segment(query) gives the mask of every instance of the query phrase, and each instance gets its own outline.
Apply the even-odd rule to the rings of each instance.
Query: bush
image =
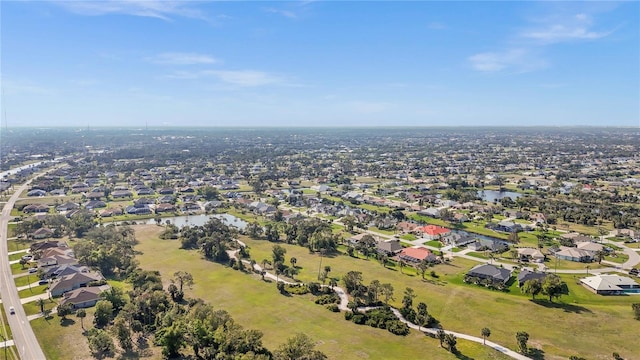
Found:
[[[338,296],[334,294],[329,294],[331,295],[322,295],[316,298],[315,301],[316,304],[323,305],[336,303],[340,300]]]
[[[406,336],[409,332],[409,327],[405,324],[398,320],[388,320],[386,324],[387,330],[392,333],[398,335]]]
[[[298,295],[303,295],[309,293],[309,290],[307,286],[303,285],[291,285],[287,284],[286,286],[285,284],[285,289],[288,293]]]
[[[348,312],[345,312],[345,320],[350,321],[352,318],[354,314],[350,311],[346,311]]]
[[[366,323],[367,319],[366,315],[362,314],[356,314],[352,317],[351,321],[355,323],[361,325]]]
[[[326,308],[333,312],[338,312],[340,311],[338,305],[334,303],[326,305]]]

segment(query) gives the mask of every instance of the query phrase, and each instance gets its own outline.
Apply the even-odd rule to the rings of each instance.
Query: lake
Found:
[[[179,228],[186,226],[184,225],[195,226],[202,226],[212,217],[218,218],[226,224],[230,226],[234,226],[241,230],[245,228],[247,224],[246,222],[232,215],[224,213],[226,214],[205,215],[207,214],[196,215],[165,217],[161,218],[163,225],[168,220]],[[137,221],[138,223],[151,224],[156,224],[154,218],[142,221]]]
[[[514,200],[522,196],[522,194],[514,192],[508,191],[503,191],[487,190],[481,191],[483,190],[477,192],[478,196],[483,200],[490,202],[498,201],[506,197],[508,197]]]

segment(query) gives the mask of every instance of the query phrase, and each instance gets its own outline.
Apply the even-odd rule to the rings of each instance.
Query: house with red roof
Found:
[[[431,240],[436,240],[448,235],[451,233],[450,229],[434,225],[427,225],[417,229],[422,233],[424,238]]]
[[[398,257],[402,260],[408,263],[413,264],[418,264],[423,261],[426,260],[430,262],[436,262],[437,260],[436,256],[428,249],[423,247],[414,247],[410,248],[405,248],[399,253]]]

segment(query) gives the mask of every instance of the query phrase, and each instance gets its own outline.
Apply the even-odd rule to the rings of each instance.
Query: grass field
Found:
[[[438,341],[414,332],[406,337],[395,336],[384,330],[358,325],[345,321],[342,313],[333,313],[320,306],[313,303],[309,297],[286,297],[278,294],[274,282],[262,282],[257,275],[250,275],[235,271],[221,265],[203,260],[198,252],[179,250],[179,242],[153,239],[140,234],[141,243],[135,248],[143,253],[138,257],[143,268],[160,270],[166,283],[175,271],[182,270],[192,273],[195,279],[195,284],[189,295],[199,297],[211,302],[215,306],[229,311],[237,321],[245,327],[258,329],[264,332],[264,343],[268,348],[274,349],[295,332],[306,332],[318,342],[318,349],[326,353],[332,359],[361,359],[424,358],[427,352],[430,359],[454,359],[455,357],[439,347]],[[459,340],[460,348],[464,355],[479,359],[505,359],[501,355],[480,345]],[[337,268],[331,272],[345,271],[338,263],[333,263],[331,258],[325,258],[327,264]],[[305,271],[304,278],[315,278],[316,274],[312,271]],[[384,269],[376,262],[374,266],[389,273],[394,271]],[[344,257],[345,262],[358,261]],[[311,266],[310,261],[300,266]],[[297,248],[302,252],[309,252],[303,248]],[[364,263],[374,263],[371,261],[360,260]],[[313,267],[317,266],[314,260]],[[271,245],[265,241],[265,245]]]
[[[40,307],[37,302],[38,301],[34,301],[24,304],[23,305],[24,309],[27,315],[33,315],[38,314],[42,311],[40,311]],[[54,301],[49,299],[45,299],[45,304],[44,308],[49,310],[57,306],[57,302]]]
[[[463,274],[477,262],[458,258],[450,263],[434,266],[438,277],[424,280],[406,267],[402,276],[397,269],[384,268],[377,260],[354,259],[344,255],[322,258],[299,246],[280,244],[287,249],[286,262],[294,255],[301,269],[296,278],[305,281],[316,281],[319,266],[331,266],[330,277],[339,277],[351,270],[362,271],[366,285],[373,279],[391,283],[395,289],[394,306],[400,306],[404,287],[411,286],[418,296],[413,303],[423,301],[428,304],[430,313],[440,320],[444,328],[479,336],[481,327],[490,327],[492,334],[490,339],[512,349],[516,349],[515,332],[523,329],[530,334],[529,344],[544,351],[545,359],[564,359],[577,354],[590,359],[608,359],[614,350],[627,359],[632,359],[640,350],[633,331],[638,322],[633,319],[630,304],[639,300],[631,296],[605,297],[595,295],[576,283],[578,278],[568,274],[560,275],[568,284],[570,293],[554,304],[542,300],[534,302],[512,285],[508,294],[462,283]],[[141,268],[161,271],[166,285],[175,271],[182,270],[194,274],[195,285],[187,291],[189,296],[202,298],[219,308],[227,310],[242,326],[261,330],[264,334],[264,344],[273,350],[295,331],[305,332],[317,341],[318,349],[326,353],[330,359],[382,359],[401,358],[456,359],[453,355],[440,348],[437,341],[413,331],[407,337],[399,337],[382,330],[354,324],[343,319],[343,314],[332,313],[312,302],[309,296],[279,296],[273,282],[264,282],[256,275],[245,274],[203,259],[197,251],[179,250],[179,241],[161,240],[156,237],[162,228],[138,225],[134,227],[140,243],[136,248]],[[72,315],[63,327],[58,317],[34,320],[32,324],[48,359],[89,358],[89,352],[78,320]],[[458,347],[466,359],[508,359],[502,355],[481,345],[458,339]],[[259,262],[264,258],[271,258],[272,242],[242,238],[249,244],[251,257]],[[85,320],[85,328],[89,328],[92,320],[92,308]],[[146,359],[161,359],[156,348]]]
[[[7,243],[8,250],[9,252],[21,250],[29,248],[33,242],[32,240],[19,240],[13,239],[15,240],[8,240]]]
[[[45,293],[48,287],[48,285],[37,285],[39,286],[34,286],[29,289],[28,288],[24,290],[18,292],[19,297],[22,298],[26,298],[37,295]]]

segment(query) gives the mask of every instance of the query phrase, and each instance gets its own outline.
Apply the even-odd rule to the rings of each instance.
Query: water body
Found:
[[[179,228],[181,228],[187,225],[192,226],[201,226],[205,224],[209,219],[213,217],[217,218],[221,220],[226,224],[230,226],[234,226],[241,230],[245,228],[247,224],[246,222],[232,215],[224,213],[226,214],[205,215],[207,214],[195,215],[182,216],[168,217],[162,217],[162,224],[165,224],[167,220],[168,220]],[[148,219],[141,223],[148,224],[156,224],[155,219]]]
[[[508,197],[514,200],[522,196],[522,194],[514,192],[508,191],[503,191],[487,190],[481,191],[483,190],[477,192],[478,195],[482,200],[490,202],[498,201],[504,198]]]
[[[491,240],[491,241],[496,240],[503,242],[507,242],[503,239],[500,239],[500,238],[483,235],[474,233],[472,233],[460,230],[454,230],[456,229],[452,230],[452,233],[458,233],[465,236],[470,236],[470,237],[478,239]]]

